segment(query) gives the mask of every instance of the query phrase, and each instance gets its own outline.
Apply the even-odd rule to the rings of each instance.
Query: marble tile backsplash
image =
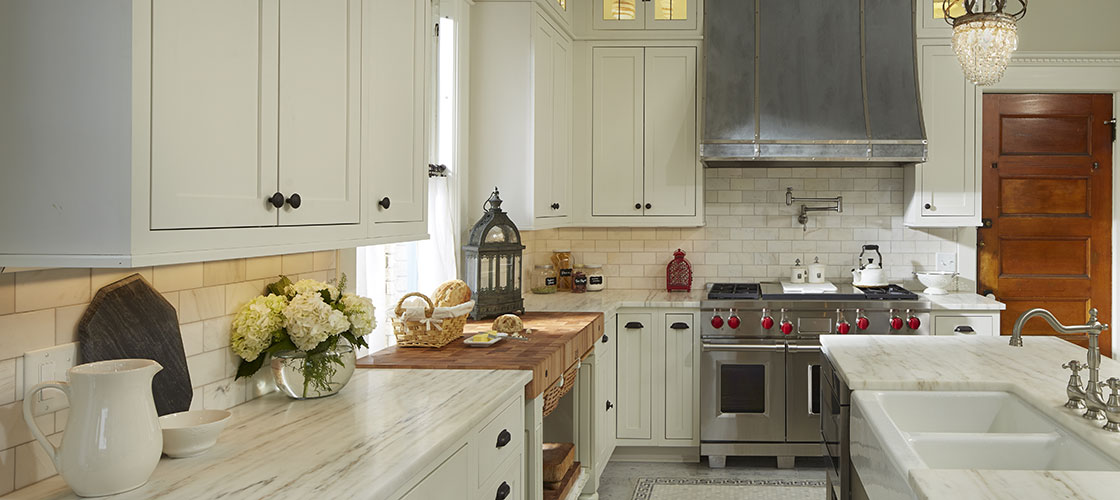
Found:
[[[296,279],[308,278],[326,280],[336,278],[337,251],[319,252],[122,270],[114,269],[49,269],[0,274],[0,495],[54,475],[54,468],[41,447],[33,439],[22,415],[23,383],[23,356],[25,352],[75,341],[77,324],[94,294],[103,286],[133,273],[140,273],[176,307],[194,393],[192,407],[226,409],[273,390],[269,374],[263,370],[252,380],[234,381],[238,358],[229,351],[229,332],[232,316],[243,303],[262,292],[266,284],[282,273]],[[36,417],[37,425],[54,440],[59,439],[65,427],[67,410]]]
[[[693,288],[701,288],[708,282],[788,279],[790,268],[799,258],[804,266],[818,257],[827,267],[828,278],[834,281],[850,281],[851,270],[863,244],[880,244],[889,278],[893,281],[913,280],[913,271],[935,270],[937,252],[959,253],[956,228],[932,229],[911,229],[903,226],[903,170],[899,168],[790,168],[707,169],[705,173],[705,228],[566,228],[523,232],[527,256],[526,274],[536,264],[548,264],[554,249],[571,249],[576,263],[603,264],[609,289],[657,289],[665,287],[665,267],[675,249],[683,248],[694,269]],[[843,197],[844,213],[812,212],[805,230],[796,220],[800,204],[785,206],[785,188],[792,187],[796,197]]]

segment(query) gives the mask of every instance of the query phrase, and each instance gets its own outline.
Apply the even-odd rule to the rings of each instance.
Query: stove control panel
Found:
[[[798,307],[728,307],[701,310],[702,336],[734,338],[758,338],[813,337],[821,335],[884,334],[929,335],[930,314],[928,310],[903,308],[887,309],[832,307],[825,309],[820,306],[801,308],[799,303]],[[789,303],[779,304],[785,306]]]

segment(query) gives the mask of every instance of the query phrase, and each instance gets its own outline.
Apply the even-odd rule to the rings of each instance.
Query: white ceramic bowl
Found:
[[[919,282],[928,287],[922,292],[929,295],[943,295],[948,293],[947,288],[951,286],[954,278],[958,273],[953,272],[915,272]]]
[[[219,435],[226,425],[231,413],[223,410],[193,410],[160,416],[159,420],[163,436],[163,453],[173,458],[183,458],[195,456],[203,453],[215,444]]]

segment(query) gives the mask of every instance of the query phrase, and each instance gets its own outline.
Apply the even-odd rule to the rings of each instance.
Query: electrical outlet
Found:
[[[956,254],[952,252],[938,252],[936,255],[936,270],[942,272],[956,272],[957,270]]]
[[[26,352],[23,361],[23,376],[24,398],[33,397],[32,404],[32,413],[36,416],[57,411],[68,407],[68,402],[62,392],[55,389],[45,389],[32,397],[31,389],[39,383],[47,381],[67,381],[67,370],[77,364],[78,350],[78,344],[74,342],[39,350]]]

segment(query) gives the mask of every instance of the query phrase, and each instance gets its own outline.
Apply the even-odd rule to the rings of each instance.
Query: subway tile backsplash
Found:
[[[228,349],[231,317],[242,304],[264,291],[265,284],[283,272],[295,279],[309,278],[323,280],[336,277],[337,251],[320,252],[123,270],[111,269],[51,269],[0,274],[0,496],[56,473],[41,447],[33,441],[22,415],[22,357],[24,352],[75,341],[77,324],[93,295],[103,286],[133,273],[139,273],[167,298],[179,313],[180,327],[194,391],[193,407],[226,409],[272,391],[269,370],[263,370],[250,380],[233,381],[239,359]],[[38,424],[56,443],[64,430],[67,410],[36,417]]]
[[[834,281],[848,281],[861,247],[867,243],[879,244],[884,255],[886,272],[892,281],[913,280],[912,272],[935,269],[937,252],[958,253],[957,229],[911,229],[903,226],[903,169],[879,167],[815,168],[778,168],[706,169],[706,227],[700,228],[566,228],[524,232],[528,264],[548,264],[553,249],[570,248],[576,263],[603,263],[609,289],[663,289],[665,268],[677,247],[684,250],[694,269],[694,289],[710,281],[787,280],[790,268],[799,258],[804,266],[818,257],[827,267],[828,277]],[[785,188],[792,187],[796,197],[843,197],[844,212],[811,212],[805,229],[796,221],[800,204],[785,206]]]

